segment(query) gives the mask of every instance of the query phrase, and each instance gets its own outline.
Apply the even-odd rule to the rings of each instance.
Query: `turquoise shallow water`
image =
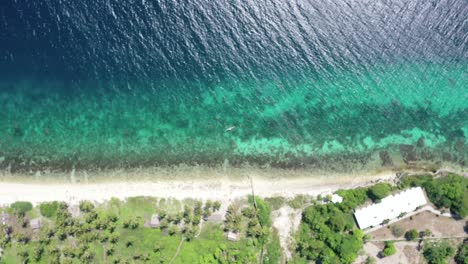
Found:
[[[154,3],[145,1],[131,4],[115,2],[100,3],[45,1],[41,3],[8,0],[0,12],[1,23],[0,84],[0,167],[19,171],[87,169],[195,164],[215,166],[223,164],[335,170],[355,170],[368,168],[368,164],[390,168],[415,162],[450,163],[466,166],[468,135],[468,34],[466,28],[468,9],[465,1],[416,2],[329,3],[308,2],[283,4],[275,1],[235,2]]]
[[[410,160],[452,161],[463,165],[466,152],[467,132],[467,94],[459,91],[466,89],[467,77],[463,66],[432,65],[417,66],[411,65],[392,65],[358,76],[346,73],[334,75],[332,80],[300,80],[280,87],[276,81],[246,82],[228,81],[210,85],[203,84],[157,92],[136,87],[134,92],[101,95],[97,93],[63,94],[39,86],[37,81],[14,82],[16,93],[0,93],[0,101],[4,108],[0,115],[3,120],[1,127],[3,166],[14,164],[20,167],[115,167],[187,164],[221,164],[228,161],[232,164],[250,163],[286,167],[329,167],[333,163],[349,163],[357,167],[363,166],[374,153],[383,151],[414,152],[416,156]],[[41,84],[50,87],[60,87],[63,83],[45,83]],[[200,91],[196,97],[179,91]],[[405,145],[413,145],[415,149],[406,149]]]

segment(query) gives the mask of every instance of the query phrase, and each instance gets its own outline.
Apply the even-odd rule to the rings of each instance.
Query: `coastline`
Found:
[[[99,203],[104,202],[113,198],[124,199],[135,196],[151,196],[161,198],[213,200],[218,200],[226,204],[238,198],[244,197],[252,193],[250,177],[253,184],[256,195],[263,197],[281,196],[287,198],[291,198],[297,195],[308,195],[329,194],[339,189],[355,188],[381,181],[393,181],[397,176],[398,172],[393,170],[342,174],[324,174],[316,171],[300,170],[282,170],[267,168],[263,169],[257,168],[223,170],[222,168],[191,167],[193,168],[180,168],[176,170],[144,169],[97,172],[89,175],[85,172],[73,172],[66,174],[45,176],[41,175],[31,176],[0,173],[0,203],[4,205],[10,204],[16,201],[29,201],[35,205],[43,202],[56,200],[76,204],[81,200],[89,200]],[[420,173],[424,171],[404,171],[408,173]],[[443,171],[455,171],[447,168]],[[103,175],[108,176],[104,181]]]

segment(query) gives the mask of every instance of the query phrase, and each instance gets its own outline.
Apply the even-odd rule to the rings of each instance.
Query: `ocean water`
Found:
[[[464,0],[438,1],[308,1],[244,0],[222,1],[197,0],[191,1],[138,1],[4,0],[0,5],[0,168],[16,171],[28,171],[117,168],[188,165],[300,168],[336,171],[353,171],[379,167],[390,168],[420,163],[466,165],[468,136],[468,3]]]

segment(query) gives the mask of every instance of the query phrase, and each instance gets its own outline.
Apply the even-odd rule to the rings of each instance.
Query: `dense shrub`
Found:
[[[423,254],[425,258],[429,264],[440,264],[447,263],[447,258],[453,255],[454,253],[454,248],[449,244],[445,241],[441,241],[443,242],[434,242],[426,243],[424,246],[424,250]]]
[[[222,204],[218,201],[215,201],[213,204],[213,211],[218,211],[220,209],[221,205]]]
[[[385,257],[393,255],[396,253],[396,249],[393,243],[394,242],[386,241],[385,244],[385,246],[381,253],[382,257]]]
[[[457,253],[455,257],[455,260],[457,264],[464,264],[468,263],[468,244],[462,243],[458,249]]]
[[[468,178],[453,174],[448,175],[448,176],[435,179],[431,175],[411,176],[404,177],[401,181],[400,187],[402,188],[418,186],[422,186],[425,190],[431,202],[435,204],[438,208],[445,207],[449,208],[452,212],[462,217],[468,216]]]
[[[286,202],[286,199],[283,197],[272,197],[268,198],[265,198],[265,200],[269,205],[272,210],[277,210],[281,208]]]
[[[413,229],[410,230],[405,233],[405,237],[408,241],[412,241],[415,240],[419,238],[419,232],[417,230]]]
[[[255,197],[255,203],[257,207],[257,215],[260,225],[268,227],[271,226],[271,217],[270,219],[271,210],[268,204],[262,199],[258,197]],[[253,197],[249,195],[249,201],[253,206]]]
[[[59,202],[55,201],[51,202],[40,203],[39,207],[41,215],[45,216],[50,218],[55,216],[57,211],[59,207]]]
[[[343,202],[339,204],[340,207],[343,211],[348,212],[365,203],[368,198],[367,195],[367,189],[365,188],[356,188],[358,189],[340,190],[336,193],[342,197],[343,197]]]
[[[94,204],[92,202],[88,201],[81,201],[79,205],[79,207],[80,211],[86,213],[90,212],[94,210]]]
[[[281,259],[281,247],[276,229],[274,233],[273,231],[271,235],[270,241],[266,246],[266,253],[264,257],[263,258],[263,264],[276,264],[280,263]]]
[[[324,204],[320,205],[311,206],[305,209],[297,238],[298,244],[297,250],[301,256],[310,260],[320,263],[351,263],[356,259],[358,252],[362,246],[363,234],[361,230],[355,229],[355,225],[351,214],[347,212],[343,212],[337,204]],[[336,219],[342,219],[337,221]]]
[[[288,201],[288,205],[291,207],[295,209],[299,209],[303,207],[306,202],[306,197],[303,195],[296,195],[293,199]]]
[[[367,192],[368,197],[374,201],[374,202],[379,201],[383,198],[390,194],[390,193],[392,189],[391,185],[387,183],[379,183],[370,187],[369,188]]]
[[[438,207],[445,207],[450,208],[452,212],[461,216],[464,217],[468,215],[468,179],[460,176],[454,175],[449,175],[449,176],[431,181],[427,182],[424,186],[430,200]]]
[[[30,202],[20,201],[19,201],[12,203],[10,207],[14,213],[20,215],[20,216],[24,216],[28,211],[32,210],[33,207],[31,203]]]
[[[123,223],[123,228],[130,229],[134,229],[138,228],[140,224],[137,218],[132,218],[125,220]],[[160,225],[161,227],[161,224]]]

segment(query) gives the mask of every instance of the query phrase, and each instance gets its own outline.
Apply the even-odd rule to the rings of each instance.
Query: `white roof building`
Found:
[[[391,220],[397,218],[402,213],[407,213],[416,210],[420,206],[427,204],[427,200],[421,187],[414,187],[416,188],[411,188],[396,194],[388,196],[382,199],[380,203],[375,204],[356,210],[354,215],[360,229],[365,229],[372,226],[378,226],[385,220]]]
[[[41,226],[41,219],[39,218],[35,218],[30,220],[30,225],[31,229],[35,230],[40,228]]]
[[[227,239],[230,241],[239,241],[239,234],[235,232],[229,231],[227,234]]]
[[[331,197],[331,201],[334,203],[340,203],[344,200],[343,199],[340,195],[336,194],[333,194]]]
[[[153,228],[155,228],[159,227],[160,224],[159,217],[157,214],[153,214],[150,220],[149,226]]]

